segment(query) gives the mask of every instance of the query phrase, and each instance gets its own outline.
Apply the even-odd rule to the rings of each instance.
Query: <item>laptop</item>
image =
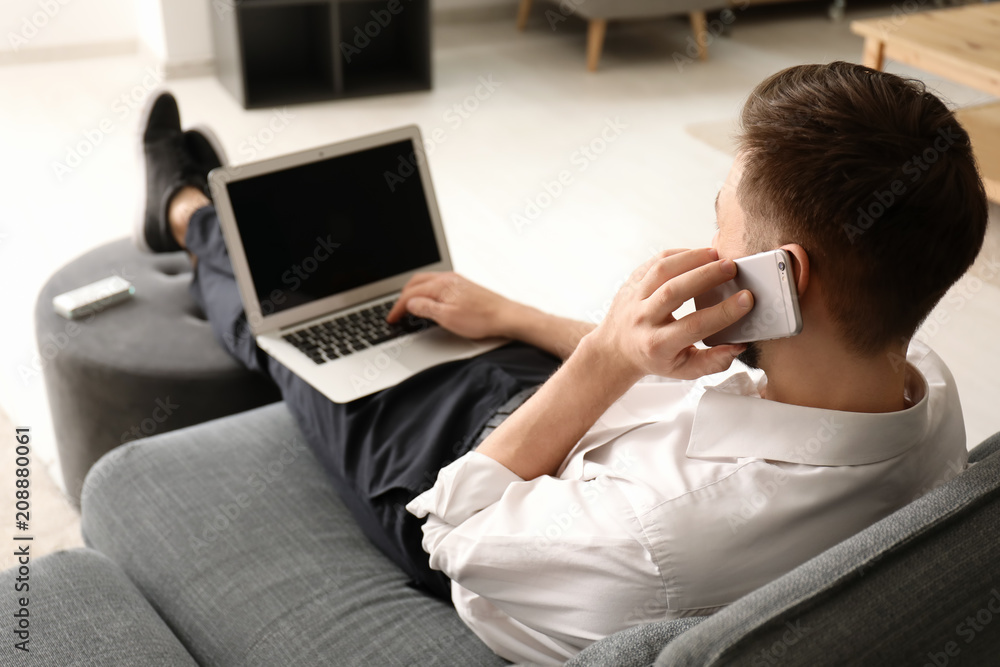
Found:
[[[504,343],[502,339],[471,341],[450,333],[428,321],[408,316],[401,325],[389,326],[384,319],[405,284],[417,272],[453,270],[418,126],[409,126],[251,164],[218,168],[209,174],[209,182],[251,332],[259,347],[336,403],[345,403],[394,385],[431,366],[480,354]]]

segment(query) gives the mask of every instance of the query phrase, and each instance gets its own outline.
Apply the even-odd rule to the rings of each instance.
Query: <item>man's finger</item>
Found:
[[[442,274],[437,271],[428,271],[420,273],[416,273],[407,281],[399,295],[389,312],[385,317],[387,322],[394,322],[406,314],[406,302],[413,296],[421,292],[416,291],[421,285],[425,286],[436,278]]]
[[[441,274],[430,273],[426,274],[419,274],[410,280],[403,289],[399,297],[393,307],[387,315],[386,320],[391,324],[406,314],[408,307],[408,301],[417,296],[422,296],[435,297],[440,292],[440,288],[435,288],[435,279]],[[421,280],[416,280],[419,276]]]
[[[659,252],[653,257],[644,262],[631,273],[629,280],[630,283],[637,284],[642,281],[651,266],[655,263],[667,257],[687,251],[689,249],[670,249]]]
[[[713,261],[680,274],[661,285],[649,298],[653,309],[650,314],[654,321],[664,320],[688,300],[735,277],[737,270],[732,260]]]
[[[406,314],[408,298],[405,289],[404,291],[397,300],[386,316],[386,322],[393,323]]]
[[[408,311],[415,316],[430,319],[440,324],[440,319],[447,305],[428,297],[422,296],[415,296],[409,300],[407,307]]]
[[[695,379],[727,370],[732,364],[733,360],[745,349],[745,345],[722,345],[706,349],[690,348],[685,359],[672,376],[678,379]]]
[[[678,346],[691,345],[733,324],[752,310],[754,303],[753,297],[749,290],[742,290],[720,303],[706,309],[696,311],[685,316],[672,325],[672,335],[680,338],[674,338],[673,345]]]
[[[639,285],[639,293],[641,298],[646,299],[672,279],[715,260],[719,257],[713,248],[704,248],[683,251],[658,260],[650,267]]]

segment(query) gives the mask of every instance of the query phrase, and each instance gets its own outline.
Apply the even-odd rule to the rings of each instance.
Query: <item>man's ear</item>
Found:
[[[779,248],[788,252],[792,258],[793,262],[793,277],[796,283],[798,294],[800,298],[804,295],[809,283],[810,267],[808,254],[802,246],[798,244],[786,244]]]

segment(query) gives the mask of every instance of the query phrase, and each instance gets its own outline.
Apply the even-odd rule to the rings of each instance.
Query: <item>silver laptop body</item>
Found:
[[[423,322],[410,322],[410,332],[379,343],[380,335],[368,338],[344,331],[367,309],[379,306],[384,313],[414,273],[453,270],[418,126],[409,126],[269,160],[213,170],[209,182],[251,332],[262,349],[336,403],[344,403],[394,385],[424,369],[447,361],[471,357],[502,345],[503,340],[470,341]]]

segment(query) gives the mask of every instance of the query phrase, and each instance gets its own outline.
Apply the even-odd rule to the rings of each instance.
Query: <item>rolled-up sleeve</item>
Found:
[[[493,458],[473,451],[458,459],[441,470],[433,487],[410,502],[405,509],[419,518],[430,515],[450,525],[457,526],[476,513],[498,501],[511,483],[525,481]]]
[[[530,653],[540,657],[565,659],[591,643],[620,629],[662,616],[666,609],[666,598],[659,570],[645,546],[632,508],[613,479],[606,477],[584,480],[543,476],[527,482],[493,459],[473,451],[442,470],[434,487],[411,502],[406,508],[418,517],[426,517],[423,545],[430,555],[430,566],[446,573],[455,583],[487,601],[490,613],[477,612],[483,604],[455,604],[464,620],[492,648],[502,656],[525,656],[526,637],[535,637]]]

